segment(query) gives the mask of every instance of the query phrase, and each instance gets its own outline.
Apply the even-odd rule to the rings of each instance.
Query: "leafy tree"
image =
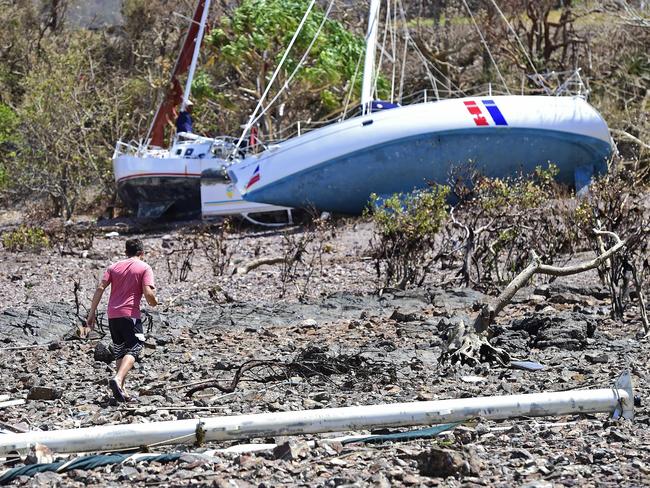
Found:
[[[156,106],[156,95],[165,84],[177,51],[176,46],[184,21],[169,22],[169,9],[164,0],[143,1],[131,0],[124,3],[122,15],[125,20],[125,27],[90,31],[83,29],[61,27],[65,3],[53,0],[42,5],[31,2],[12,2],[5,11],[0,9],[0,25],[8,34],[8,42],[0,47],[0,86],[2,95],[15,110],[11,125],[21,137],[13,140],[10,153],[4,150],[0,156],[0,180],[5,174],[4,185],[0,182],[0,196],[7,200],[47,196],[51,202],[50,213],[68,218],[88,196],[93,197],[99,190],[110,197],[115,192],[110,161],[115,141],[143,138]],[[0,127],[6,127],[7,111],[0,106]],[[5,68],[13,75],[4,77]]]
[[[7,172],[7,167],[9,160],[15,157],[16,153],[16,147],[19,137],[16,131],[18,124],[18,118],[12,109],[0,102],[0,189],[5,188],[9,180]]]
[[[2,42],[0,46],[0,101],[14,105],[23,92],[21,85],[22,77],[30,70],[36,45],[36,41],[40,36],[38,13],[33,2],[0,2],[0,32],[2,32]]]
[[[223,16],[221,21],[207,36],[207,66],[204,73],[211,76],[215,85],[223,86],[216,98],[220,108],[226,110],[229,117],[220,120],[227,131],[237,133],[242,114],[250,113],[265,90],[275,69],[288,46],[305,12],[309,2],[305,0],[245,0],[228,16]],[[352,87],[351,82],[364,51],[363,39],[350,33],[340,22],[327,19],[306,61],[293,80],[289,90],[280,95],[273,111],[269,112],[264,119],[266,134],[276,135],[298,120],[329,118],[341,112],[348,90],[359,93],[362,75],[359,71]],[[269,93],[266,103],[276,95],[298,65],[324,19],[324,12],[315,6],[298,37],[277,80]],[[197,118],[209,118],[209,114],[204,113]]]
[[[4,249],[12,252],[23,251],[39,252],[43,249],[51,246],[51,242],[44,230],[38,227],[33,227],[22,225],[15,230],[4,232],[1,236],[1,241]]]
[[[18,125],[18,118],[14,111],[11,108],[4,104],[0,103],[0,145],[14,142],[18,136],[16,132]]]
[[[93,56],[102,44],[101,35],[80,31],[72,36],[66,49],[59,50],[58,44],[44,44],[43,49],[48,51],[47,61],[42,61],[38,68],[31,71],[24,81],[25,95],[18,109],[21,125],[22,140],[17,155],[9,169],[14,174],[10,191],[19,196],[48,196],[52,203],[52,214],[69,218],[80,202],[85,189],[93,184],[111,182],[110,154],[123,120],[118,115],[125,103],[120,99],[122,90],[114,87],[110,73],[93,69]]]

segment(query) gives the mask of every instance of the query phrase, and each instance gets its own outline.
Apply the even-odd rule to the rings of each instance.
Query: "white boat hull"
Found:
[[[217,158],[199,159],[142,156],[125,154],[121,154],[112,159],[119,197],[141,217],[158,217],[164,214],[182,218],[192,218],[217,216],[281,211],[286,209],[266,204],[252,202],[244,200],[238,190],[226,177],[214,178],[222,172],[223,160]]]
[[[517,96],[498,96],[457,99],[406,106],[353,118],[286,141],[258,155],[252,156],[229,168],[229,173],[244,198],[265,203],[298,207],[312,206],[324,210],[356,214],[364,209],[372,192],[382,195],[422,188],[432,183],[446,184],[453,168],[472,164],[486,176],[502,177],[531,172],[539,165],[556,164],[560,171],[558,179],[572,185],[576,172],[598,173],[606,170],[606,162],[612,150],[608,128],[601,116],[583,99],[575,97]]]

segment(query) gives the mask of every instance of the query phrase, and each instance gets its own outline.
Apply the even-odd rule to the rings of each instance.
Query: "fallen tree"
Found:
[[[612,232],[594,229],[594,233],[598,236],[610,236],[615,244],[592,260],[572,266],[559,267],[544,264],[533,250],[531,263],[512,280],[493,302],[482,305],[469,328],[462,322],[452,333],[447,343],[447,349],[440,357],[441,362],[469,364],[473,365],[482,362],[495,362],[506,366],[510,361],[510,356],[507,352],[493,346],[489,343],[487,332],[497,316],[511,301],[515,294],[528,283],[535,273],[559,277],[577,274],[600,267],[615,254],[625,247],[626,241],[620,239],[618,235]]]

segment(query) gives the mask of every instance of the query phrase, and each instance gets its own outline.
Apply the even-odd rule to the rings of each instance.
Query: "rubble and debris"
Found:
[[[94,361],[95,346],[108,331],[105,323],[92,338],[62,341],[69,328],[79,323],[71,291],[74,280],[80,281],[82,300],[92,293],[104,266],[122,254],[123,242],[97,232],[92,251],[106,257],[100,262],[47,250],[40,254],[8,254],[1,250],[0,299],[12,307],[0,312],[0,394],[22,403],[0,409],[0,437],[27,431],[80,428],[123,423],[138,424],[186,419],[361,405],[592,388],[608,383],[622,367],[629,364],[639,396],[648,397],[648,341],[633,339],[640,323],[634,310],[622,320],[612,319],[608,296],[595,271],[546,284],[531,282],[495,321],[493,343],[518,357],[546,366],[539,372],[484,364],[443,366],[439,364],[447,324],[473,313],[473,304],[487,300],[485,294],[467,288],[442,288],[435,273],[419,288],[375,294],[375,270],[365,254],[371,228],[365,223],[356,221],[338,229],[334,252],[323,254],[323,273],[315,272],[309,296],[300,302],[289,286],[287,296],[278,300],[279,265],[263,266],[244,274],[231,275],[232,268],[266,255],[282,255],[282,237],[276,233],[247,231],[233,234],[238,243],[228,273],[216,279],[204,254],[198,251],[186,283],[168,281],[162,235],[178,243],[180,233],[192,232],[187,226],[144,235],[148,261],[158,272],[162,308],[151,311],[155,325],[149,336],[157,348],[147,351],[127,389],[140,396],[137,404],[114,405],[106,384],[115,364]],[[124,464],[98,470],[46,473],[56,478],[33,478],[30,482],[95,487],[131,482],[173,486],[193,484],[288,485],[299,476],[302,484],[328,486],[336,483],[422,486],[439,481],[421,473],[417,457],[435,446],[467,456],[465,448],[470,443],[481,473],[453,474],[468,486],[517,486],[551,484],[647,485],[648,478],[648,407],[645,401],[637,407],[635,422],[610,421],[605,414],[563,416],[544,421],[526,418],[501,421],[479,420],[432,438],[385,442],[380,446],[336,441],[343,436],[386,436],[386,430],[344,432],[294,437],[310,446],[304,458],[289,462],[275,460],[272,449],[288,440],[285,436],[263,437],[256,446],[207,441],[205,446],[218,460],[192,467],[186,462]],[[546,314],[572,317],[586,333],[588,320],[596,325],[594,333],[581,336],[580,350],[563,348],[561,344],[536,347],[536,337],[525,330],[509,331],[515,320]],[[237,367],[247,361],[264,360],[286,365],[314,346],[325,352],[307,357],[318,374],[280,373],[275,380],[264,367],[250,371],[230,394],[211,387],[187,396],[192,383],[215,381],[229,386]],[[63,392],[57,401],[24,401],[33,386],[53,387]],[[377,368],[352,367],[336,371],[334,360],[360,356]],[[217,283],[233,300],[215,303],[207,293]],[[413,315],[413,321],[399,322],[388,318],[397,309]],[[2,460],[0,471],[21,466],[25,458]],[[119,481],[127,464],[139,472]],[[461,380],[472,375],[486,380],[475,383]],[[577,255],[576,262],[593,257],[592,252]],[[156,452],[168,452],[170,447],[154,446]],[[135,230],[123,228],[119,233],[132,235]],[[55,455],[54,463],[71,460]],[[387,364],[396,374],[385,374]]]
[[[27,395],[27,400],[46,400],[44,401],[55,400],[61,398],[62,392],[60,389],[48,387],[40,386],[33,386],[29,391]]]

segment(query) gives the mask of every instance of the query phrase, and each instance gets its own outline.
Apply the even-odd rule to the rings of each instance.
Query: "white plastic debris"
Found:
[[[478,383],[486,381],[486,377],[474,376],[469,375],[467,376],[461,376],[461,378],[460,378],[463,382],[470,383]]]

